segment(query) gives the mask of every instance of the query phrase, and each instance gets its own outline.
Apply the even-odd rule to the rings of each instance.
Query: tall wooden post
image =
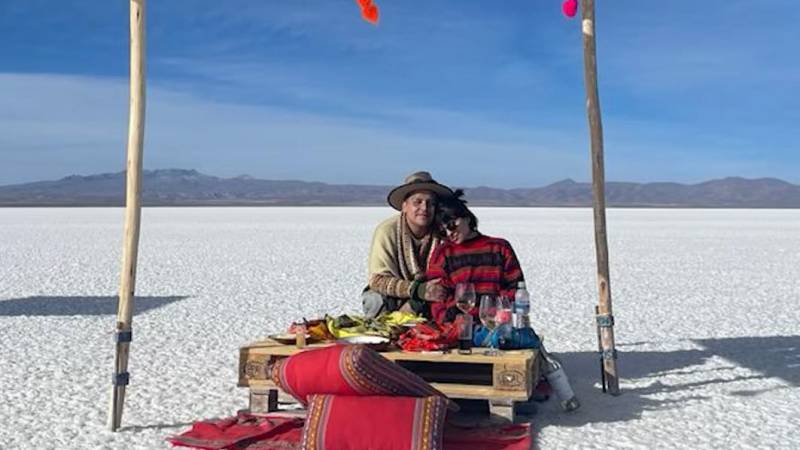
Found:
[[[597,81],[595,28],[595,0],[582,0],[582,29],[584,53],[584,73],[587,103],[587,112],[591,137],[591,152],[593,187],[593,203],[599,301],[597,319],[600,330],[600,341],[602,352],[604,373],[609,392],[613,395],[619,395],[619,383],[616,360],[609,269],[609,265],[605,210],[603,138]]]
[[[127,373],[130,344],[132,336],[132,319],[140,226],[141,206],[140,197],[145,111],[145,0],[130,0],[130,87],[126,177],[126,207],[123,250],[116,329],[116,348],[115,367],[109,412],[109,424],[112,431],[116,431],[120,426],[123,410],[126,386],[129,378]]]

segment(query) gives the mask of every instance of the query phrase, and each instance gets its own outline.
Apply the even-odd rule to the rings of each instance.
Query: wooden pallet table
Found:
[[[507,417],[513,421],[530,399],[539,376],[539,355],[537,350],[506,350],[497,356],[488,356],[483,354],[484,349],[474,349],[473,354],[467,355],[458,354],[455,350],[451,353],[435,352],[411,352],[395,351],[381,352],[382,356],[418,375],[450,398],[488,400],[492,408],[492,412]],[[277,410],[279,392],[277,387],[266,375],[266,367],[274,361],[301,351],[323,347],[330,344],[312,344],[300,349],[292,345],[284,345],[271,340],[263,340],[240,347],[238,386],[250,388],[249,408],[252,413],[270,412]]]

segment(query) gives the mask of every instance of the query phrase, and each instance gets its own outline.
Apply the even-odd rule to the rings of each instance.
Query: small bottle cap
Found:
[[[524,281],[519,281],[517,284],[517,288],[520,289],[524,289],[526,286]]]

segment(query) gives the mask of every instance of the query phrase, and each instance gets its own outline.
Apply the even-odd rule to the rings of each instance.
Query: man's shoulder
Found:
[[[395,235],[395,230],[399,221],[401,216],[398,214],[394,216],[384,220],[377,225],[374,232],[374,235],[376,238],[381,237],[390,237]]]
[[[399,213],[393,216],[384,220],[377,225],[375,229],[377,233],[377,231],[393,231],[399,221],[401,216]]]

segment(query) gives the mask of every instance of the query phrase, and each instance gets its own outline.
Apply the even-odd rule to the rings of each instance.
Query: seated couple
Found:
[[[388,196],[388,204],[401,213],[380,223],[374,233],[368,260],[369,282],[362,295],[364,312],[367,317],[374,317],[381,313],[395,311],[414,312],[442,324],[454,320],[459,310],[455,307],[454,290],[457,283],[472,282],[475,287],[476,297],[487,294],[508,297],[513,301],[517,283],[525,279],[513,249],[506,240],[483,235],[478,230],[478,219],[467,207],[461,190],[452,191],[449,187],[436,182],[428,172],[416,172],[406,178],[404,183],[391,191]],[[478,316],[476,307],[471,314]]]

